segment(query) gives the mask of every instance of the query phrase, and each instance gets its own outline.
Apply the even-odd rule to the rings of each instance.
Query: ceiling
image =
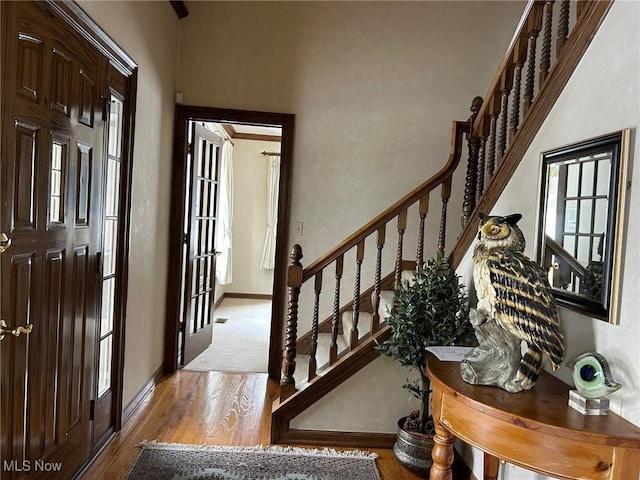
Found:
[[[282,127],[271,127],[251,125],[233,124],[229,125],[239,134],[251,134],[264,135],[281,136]]]
[[[282,127],[263,126],[229,123],[223,123],[222,125],[229,136],[233,139],[244,139],[255,140],[272,141],[281,142]]]

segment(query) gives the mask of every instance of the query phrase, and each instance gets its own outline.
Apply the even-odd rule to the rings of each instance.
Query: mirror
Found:
[[[565,147],[542,153],[541,194],[538,216],[537,261],[548,273],[549,281],[558,304],[613,323],[617,323],[618,292],[620,276],[620,261],[627,181],[627,165],[630,129]]]

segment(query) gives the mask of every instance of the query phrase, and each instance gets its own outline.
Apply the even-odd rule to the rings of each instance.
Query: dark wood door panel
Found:
[[[16,462],[11,472],[3,471],[2,479],[70,478],[89,457],[91,436],[90,403],[92,399],[96,336],[100,290],[97,253],[101,245],[101,186],[104,161],[105,125],[101,94],[106,88],[106,61],[96,49],[49,11],[47,4],[31,2],[2,3],[3,29],[3,92],[14,92],[3,99],[3,124],[0,228],[11,236],[12,246],[0,259],[3,285],[0,294],[2,318],[13,327],[30,323],[34,328],[29,335],[4,339],[0,345],[2,404],[2,442],[0,454],[3,461]],[[49,473],[33,471],[35,461],[59,462],[63,471]],[[17,68],[5,69],[11,58],[18,58]]]

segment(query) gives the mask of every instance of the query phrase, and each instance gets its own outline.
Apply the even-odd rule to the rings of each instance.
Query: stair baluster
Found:
[[[406,208],[399,212],[398,216],[397,227],[398,237],[395,261],[395,266],[394,270],[395,276],[395,284],[396,288],[400,285],[402,269],[403,251],[403,243],[404,233],[406,229],[407,223],[407,215],[408,209]]]
[[[485,185],[486,167],[486,146],[488,135],[482,131],[486,123],[482,121],[480,130],[482,133],[480,137],[480,146],[478,156],[478,171],[477,176],[476,199],[476,205],[484,192]]]
[[[447,207],[451,194],[452,177],[450,176],[443,182],[441,191],[442,207],[440,226],[438,240],[437,251],[439,255],[444,255],[446,240]]]
[[[522,159],[551,108],[562,91],[614,0],[584,1],[580,0],[574,3],[576,10],[575,24],[571,25],[570,19],[571,1],[561,0],[557,22],[556,55],[551,59],[551,39],[554,21],[553,14],[554,0],[531,0],[527,5],[520,28],[516,34],[491,85],[473,129],[476,136],[482,137],[481,130],[486,122],[490,122],[486,162],[485,189],[476,201],[475,212],[489,212],[517,166]],[[500,166],[495,164],[494,123],[498,116],[496,105],[504,91],[504,79],[508,80],[511,75],[513,79],[512,99],[510,103],[511,115],[507,143],[501,160],[502,135],[497,150]],[[466,226],[452,252],[452,264],[456,266],[475,238],[475,228]],[[538,45],[537,39],[543,29],[544,22],[542,45]],[[540,48],[540,64],[536,66],[536,56]],[[528,128],[524,131],[521,125],[527,122]],[[549,80],[553,74],[554,82]]]
[[[527,50],[527,45],[523,38],[519,38],[514,49],[514,55],[513,59],[514,63],[514,82],[512,100],[512,105],[509,134],[509,142],[511,142],[519,127],[520,119],[521,96],[522,82],[522,71],[526,60]]]
[[[556,44],[556,56],[559,56],[562,51],[565,44],[566,44],[569,30],[570,0],[562,0],[560,7],[560,12],[558,24],[558,34]]]
[[[534,96],[536,49],[537,39],[542,26],[542,11],[543,5],[536,3],[533,7],[529,21],[528,46],[527,71],[524,96],[523,113],[526,116],[532,104]]]
[[[543,45],[541,55],[541,59],[539,77],[539,85],[542,85],[546,79],[550,68],[551,52],[552,23],[553,17],[553,6],[556,0],[547,0],[545,3],[545,20],[543,38]]]
[[[316,376],[317,370],[317,362],[316,357],[318,336],[319,308],[320,298],[322,287],[322,278],[323,270],[321,270],[315,275],[314,292],[314,306],[312,322],[311,338],[310,355],[308,375],[308,380],[312,379]]]
[[[418,237],[416,259],[416,268],[421,267],[424,263],[424,240],[425,222],[428,211],[429,200],[429,196],[428,194],[420,199],[419,208],[419,216],[420,220],[418,232]]]
[[[373,334],[378,331],[380,324],[380,314],[379,310],[380,306],[381,279],[382,265],[382,252],[385,242],[386,224],[383,224],[377,231],[377,249],[376,266],[374,284],[374,288],[371,297],[372,307],[373,311],[371,323],[371,333]]]
[[[499,139],[497,149],[497,157],[499,163],[502,160],[507,146],[507,128],[509,97],[513,84],[513,70],[510,67],[503,72],[501,79],[501,96],[500,119]]]
[[[298,309],[298,303],[302,279],[303,269],[300,261],[303,257],[301,245],[295,244],[291,250],[290,256],[291,262],[288,267],[287,276],[287,280],[289,296],[286,333],[282,364],[282,375],[280,383],[280,400],[281,402],[295,393],[295,378],[294,380],[296,349]]]
[[[332,365],[337,361],[337,338],[339,333],[340,313],[340,287],[341,279],[343,274],[344,256],[340,255],[336,260],[335,277],[335,283],[334,300],[332,316],[331,339],[329,355],[329,364]]]
[[[364,256],[365,240],[363,239],[357,244],[356,259],[356,276],[354,286],[353,315],[353,322],[350,333],[350,349],[352,350],[358,346],[359,340],[358,324],[360,311],[360,299],[361,277],[361,267],[363,262]]]
[[[489,146],[487,154],[487,169],[486,173],[489,181],[493,178],[496,164],[496,148],[497,126],[497,121],[499,112],[499,108],[496,104],[497,97],[494,96],[491,100],[492,104],[492,108],[490,112]]]
[[[467,134],[468,146],[468,157],[463,204],[462,226],[467,223],[471,214],[475,208],[476,194],[478,186],[478,159],[480,143],[480,139],[473,134],[473,130],[471,128]],[[473,125],[483,101],[481,97],[475,97],[472,102],[470,109],[472,113],[468,120],[469,124]]]

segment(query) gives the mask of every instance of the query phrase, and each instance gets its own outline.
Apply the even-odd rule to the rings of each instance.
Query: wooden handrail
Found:
[[[296,392],[294,374],[296,369],[298,314],[298,304],[301,288],[306,281],[316,278],[314,309],[312,329],[317,332],[318,326],[317,312],[320,299],[319,277],[327,266],[335,263],[335,283],[331,324],[331,342],[329,348],[329,364],[333,365],[339,360],[338,337],[342,321],[342,312],[340,299],[344,260],[344,253],[356,247],[356,279],[354,284],[353,321],[349,342],[349,350],[356,350],[359,344],[358,324],[360,309],[360,277],[361,265],[364,258],[364,247],[366,238],[374,233],[378,233],[377,244],[376,281],[370,301],[374,306],[370,328],[372,332],[378,332],[380,321],[379,303],[381,249],[384,242],[384,230],[387,224],[397,217],[398,242],[394,270],[395,285],[399,284],[404,267],[403,250],[403,235],[407,226],[407,213],[409,208],[419,201],[420,228],[418,236],[418,263],[423,255],[424,222],[428,208],[428,195],[440,185],[442,189],[441,196],[442,207],[438,237],[437,250],[440,254],[444,254],[447,213],[447,206],[451,193],[452,177],[460,161],[463,139],[465,135],[469,138],[470,130],[482,100],[476,97],[472,105],[472,115],[467,122],[456,121],[452,122],[452,133],[449,157],[443,168],[437,173],[368,223],[304,270],[300,260],[303,256],[301,245],[294,245],[290,253],[291,262],[288,268],[287,282],[289,293],[285,344],[282,354],[282,371],[279,401],[284,401]],[[312,353],[309,363],[310,377],[316,374],[317,363],[315,357],[317,343],[312,339],[311,347]]]
[[[564,21],[560,22],[563,26],[558,33],[557,56],[534,95],[530,107],[524,108],[527,102],[523,101],[523,117],[521,122],[512,122],[509,129],[509,143],[494,170],[487,170],[482,192],[478,197],[469,219],[451,253],[451,265],[456,268],[470,247],[477,232],[477,224],[475,220],[480,213],[487,213],[491,211],[516,169],[586,50],[610,8],[614,0],[602,0],[594,2],[578,2],[577,18],[570,35],[566,36]],[[487,139],[490,130],[500,113],[500,102],[502,93],[501,82],[511,74],[505,73],[511,68],[522,68],[530,28],[537,31],[543,22],[546,1],[535,0],[530,2],[512,42],[490,87],[484,103],[475,121],[472,135],[483,140]],[[561,2],[561,16],[567,16],[567,1]],[[491,145],[495,144],[495,132],[491,132]],[[519,104],[513,106],[513,110],[520,114]]]
[[[370,330],[372,337],[387,333],[388,327],[381,324],[380,314],[381,262],[387,225],[396,219],[398,236],[394,271],[386,275],[398,285],[404,268],[403,237],[407,228],[407,210],[418,202],[418,231],[416,261],[419,265],[423,260],[424,225],[429,206],[429,194],[441,186],[442,209],[436,251],[444,254],[447,210],[453,176],[462,155],[463,137],[467,137],[469,156],[465,181],[462,216],[463,230],[450,254],[450,263],[455,269],[470,247],[477,232],[476,218],[479,212],[489,212],[506,186],[583,55],[614,0],[570,2],[576,6],[576,22],[569,33],[569,0],[560,0],[560,17],[557,22],[556,57],[553,63],[551,51],[554,0],[530,0],[498,71],[485,98],[476,97],[471,105],[472,116],[465,122],[453,121],[449,158],[442,169],[304,269],[301,263],[302,251],[300,246],[294,245],[288,278],[289,300],[285,348],[283,354],[280,402],[285,402],[297,392],[293,375],[295,371],[298,315],[298,298],[304,282],[315,279],[309,381],[317,385],[315,350],[319,323],[318,315],[323,270],[335,262],[335,283],[328,368],[354,371],[341,364],[344,359],[338,349],[336,341],[345,307],[339,304],[345,254],[355,248],[355,273],[352,329],[349,333],[349,350],[362,352],[357,321],[361,310],[360,270],[364,255],[364,241],[376,234],[376,268],[374,285],[369,289],[371,313]],[[371,360],[373,353],[369,352],[365,355]],[[540,49],[540,59],[535,58]],[[541,44],[536,43],[541,35]]]
[[[586,268],[570,253],[560,244],[552,238],[546,234],[545,244],[551,252],[555,253],[559,258],[563,260],[578,277],[583,278],[586,272]]]
[[[443,168],[432,177],[417,187],[390,207],[371,220],[361,228],[348,237],[331,250],[304,269],[302,281],[304,283],[339,257],[394,218],[402,211],[412,205],[428,193],[445,182],[448,178],[452,176],[459,163],[462,151],[462,141],[465,134],[469,132],[469,122],[455,121],[452,124],[452,134],[449,158]]]

